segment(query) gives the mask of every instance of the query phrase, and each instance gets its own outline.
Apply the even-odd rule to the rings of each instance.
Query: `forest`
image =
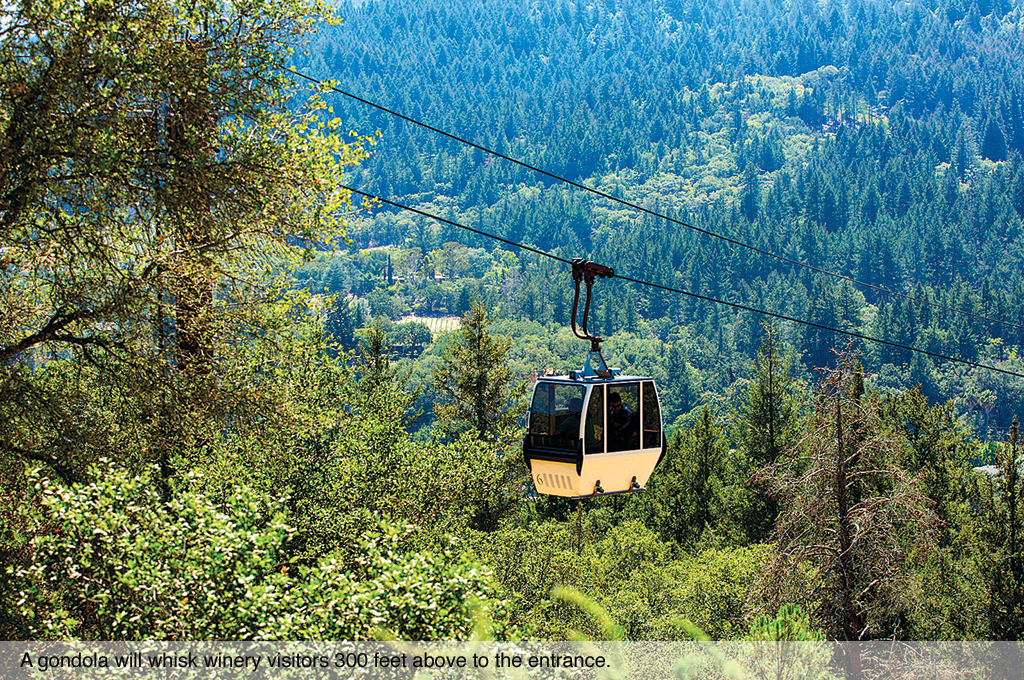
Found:
[[[0,9],[0,582],[0,634],[6,640],[842,640],[1020,640],[1024,631],[1024,487],[1018,417],[1024,410],[1024,249],[1023,7],[1008,0],[793,2],[390,0],[333,3],[251,0],[211,4],[147,0],[132,5],[15,3]],[[645,491],[577,500],[537,494],[521,453],[532,380],[580,368],[588,345],[572,336],[573,287],[568,267],[535,251],[611,265],[619,276],[596,283],[590,321],[610,365],[657,380],[668,445]],[[490,149],[473,148],[338,93],[340,89]],[[415,209],[362,201],[360,190]],[[512,157],[551,173],[542,176],[494,154]]]
[[[356,174],[351,184],[429,213],[567,258],[586,257],[642,280],[970,361],[1021,368],[1015,348],[1021,345],[1020,227],[1024,206],[1022,91],[1017,11],[1007,6],[860,3],[775,7],[767,3],[513,3],[406,3],[398,1],[365,3],[346,12],[344,24],[319,34],[308,57],[295,59],[299,69],[315,77],[336,79],[345,91],[643,208],[789,260],[768,257],[552,180],[336,94],[330,102],[352,130],[382,130],[381,147]],[[682,351],[701,379],[696,391],[721,393],[749,364],[760,340],[758,316],[694,299],[613,282],[595,313],[603,333],[628,332]],[[403,247],[401,267],[411,273],[395,291],[406,305],[460,314],[476,286],[483,272],[475,248],[494,249],[495,243],[421,216],[383,208],[361,222],[352,236],[361,247]],[[884,391],[920,386],[933,403],[957,400],[957,415],[971,418],[982,439],[1003,436],[1021,405],[1019,384],[884,345],[864,344],[865,363]],[[516,251],[520,270],[489,287],[507,317],[567,325],[571,301],[567,273]],[[779,331],[798,351],[801,372],[825,365],[844,338],[828,331],[786,324]],[[322,271],[315,284],[351,294],[354,278],[325,280]],[[440,293],[425,266],[448,276]],[[665,375],[670,386],[687,383],[685,372]],[[676,416],[698,405],[680,395]]]

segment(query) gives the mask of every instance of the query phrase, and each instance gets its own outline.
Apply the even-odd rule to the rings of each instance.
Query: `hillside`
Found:
[[[341,88],[505,154],[657,212],[783,257],[853,278],[868,286],[856,286],[741,248],[563,185],[335,94],[330,102],[353,130],[382,130],[383,142],[358,176],[359,186],[442,217],[568,257],[586,256],[640,279],[962,359],[1014,364],[1024,339],[1021,220],[1024,209],[1022,85],[1021,9],[1003,3],[941,4],[861,2],[817,4],[642,2],[410,2],[387,0],[343,8],[345,23],[321,33],[297,66],[317,77],[337,79]],[[688,337],[686,359],[703,375],[703,390],[721,391],[746,367],[760,338],[755,316],[677,296],[612,283],[598,313],[604,332],[645,330],[668,348]],[[868,367],[885,388],[900,389],[920,383],[933,402],[957,398],[960,412],[976,418],[978,426],[1004,428],[1020,405],[1020,392],[1003,381],[886,346],[865,344]],[[413,247],[428,262],[458,245],[493,249],[494,243],[418,216],[383,209],[359,225],[357,244]],[[506,316],[567,323],[567,273],[522,254],[519,280],[491,292]],[[799,351],[805,368],[827,365],[842,336],[789,324],[780,331]],[[395,291],[409,306],[429,298],[427,280],[412,277]],[[997,414],[982,419],[975,393],[998,394]],[[457,298],[470,281],[449,280],[441,285]],[[884,294],[884,289],[910,295],[915,301]],[[716,350],[696,347],[709,339]]]

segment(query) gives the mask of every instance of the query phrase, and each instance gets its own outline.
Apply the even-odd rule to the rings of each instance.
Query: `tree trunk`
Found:
[[[216,122],[207,97],[201,89],[181,95],[175,106],[169,131],[171,151],[176,167],[169,197],[175,208],[172,218],[176,223],[177,248],[181,254],[178,260],[175,305],[177,364],[180,371],[192,369],[202,374],[207,373],[213,358],[213,350],[208,340],[208,311],[213,301],[213,286],[214,280],[212,262],[206,251],[213,245],[212,223],[208,174],[216,140]],[[194,59],[185,68],[191,70],[189,82],[202,82],[206,63],[205,44],[199,43]]]
[[[862,627],[854,599],[856,583],[852,551],[852,523],[849,513],[849,505],[846,469],[846,453],[844,449],[842,418],[842,395],[837,395],[835,425],[837,448],[835,491],[837,503],[837,520],[839,534],[842,624],[845,639],[849,642],[858,643]],[[859,680],[861,673],[860,653],[857,644],[847,646],[845,654],[847,680]]]

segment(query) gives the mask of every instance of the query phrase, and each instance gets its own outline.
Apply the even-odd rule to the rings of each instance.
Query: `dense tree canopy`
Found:
[[[494,149],[662,214],[796,261],[854,278],[861,286],[740,248],[563,185],[338,95],[331,101],[351,125],[383,130],[383,150],[358,172],[370,189],[463,224],[568,256],[584,256],[644,280],[942,354],[1015,368],[1024,338],[1024,282],[1020,280],[1024,122],[1020,113],[1024,82],[1012,65],[1024,58],[1013,36],[1021,21],[1020,9],[987,3],[976,22],[954,1],[936,9],[871,2],[827,6],[681,2],[425,3],[385,0],[349,7],[345,26],[322,31],[297,66],[316,76],[337,78],[344,89]],[[485,295],[507,315],[564,324],[568,318],[564,269],[530,255],[517,254],[519,271],[495,268],[486,280],[478,267],[436,267],[494,243],[409,213],[380,211],[353,234],[360,245],[393,245],[410,252],[397,292],[408,305],[431,313],[464,311],[467,297]],[[720,392],[740,374],[758,345],[757,318],[694,299],[614,282],[594,313],[602,334],[651,332],[663,342],[711,343],[715,352],[689,347],[684,360],[702,372],[707,387]],[[866,345],[865,366],[895,391],[920,384],[931,401],[950,399],[989,436],[1004,433],[1021,402],[1019,378],[988,389],[997,399],[987,411],[966,396],[994,378],[886,345]],[[781,324],[779,339],[796,346],[797,375],[831,363],[843,336],[827,330]],[[695,406],[691,397],[668,394],[672,406]],[[992,354],[990,339],[1017,350]],[[422,276],[428,264],[444,279]]]

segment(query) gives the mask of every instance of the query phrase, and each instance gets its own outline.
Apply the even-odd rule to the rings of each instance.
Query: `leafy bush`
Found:
[[[285,547],[294,530],[287,525],[280,500],[269,499],[243,484],[221,494],[219,503],[198,490],[204,480],[195,472],[173,484],[165,501],[152,477],[96,466],[89,470],[93,483],[71,487],[34,475],[41,502],[38,524],[50,528],[33,539],[31,562],[7,571],[22,582],[20,606],[32,638],[139,639],[363,639],[385,636],[425,640],[466,638],[473,634],[476,619],[503,614],[503,602],[493,601],[490,574],[470,561],[425,552],[408,554],[400,549],[406,529],[384,524],[362,538],[358,559],[348,562],[335,552],[308,566],[289,561]]]
[[[824,633],[811,629],[808,615],[804,613],[799,605],[790,603],[784,605],[780,608],[777,616],[773,618],[765,615],[758,616],[751,625],[749,639],[758,641],[785,642],[819,641],[824,640]]]

